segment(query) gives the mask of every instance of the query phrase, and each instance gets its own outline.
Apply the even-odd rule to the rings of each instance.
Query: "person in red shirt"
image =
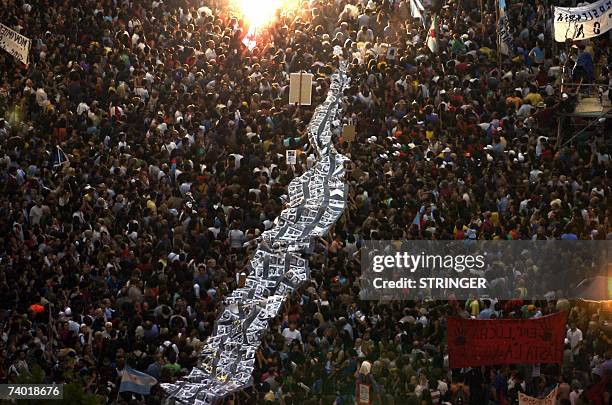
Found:
[[[539,87],[543,87],[547,86],[549,81],[548,79],[548,75],[544,67],[545,66],[540,66],[539,69],[538,73],[536,76],[536,83],[537,81]]]

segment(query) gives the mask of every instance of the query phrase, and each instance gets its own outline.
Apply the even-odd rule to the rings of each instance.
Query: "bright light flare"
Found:
[[[257,28],[262,28],[274,22],[277,14],[277,10],[286,11],[299,7],[300,0],[234,0],[237,8],[242,15],[242,17],[249,26]]]

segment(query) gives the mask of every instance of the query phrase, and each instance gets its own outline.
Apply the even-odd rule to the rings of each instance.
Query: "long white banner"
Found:
[[[4,49],[14,57],[27,65],[28,63],[29,52],[31,44],[31,40],[8,27],[0,23],[0,48]]]
[[[592,38],[605,33],[612,28],[612,0],[600,0],[598,2],[582,6],[569,8],[561,7],[555,7],[554,18],[554,37],[557,42],[564,42],[568,39],[581,40]]]

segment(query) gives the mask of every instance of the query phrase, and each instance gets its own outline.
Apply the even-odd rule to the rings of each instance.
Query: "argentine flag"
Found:
[[[133,369],[126,365],[123,371],[119,392],[131,392],[143,395],[149,395],[152,387],[158,383],[157,379],[145,373]]]

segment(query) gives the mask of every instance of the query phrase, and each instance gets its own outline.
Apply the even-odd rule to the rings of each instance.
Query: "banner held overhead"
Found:
[[[601,0],[594,3],[577,7],[554,7],[554,37],[557,42],[564,42],[568,39],[577,40],[583,40],[596,37],[609,31],[612,27],[612,1],[608,0]]]
[[[29,58],[29,53],[31,45],[31,40],[3,24],[0,23],[0,48],[5,50],[18,60],[27,65]]]
[[[448,317],[448,347],[450,367],[454,368],[473,367],[485,365],[556,363],[562,363],[563,344],[566,331],[565,326],[568,313],[562,312],[539,318],[521,319],[478,320]]]
[[[520,391],[518,395],[519,405],[555,405],[558,393],[558,386],[556,386],[546,397],[542,398],[537,398],[529,396],[521,392]]]

